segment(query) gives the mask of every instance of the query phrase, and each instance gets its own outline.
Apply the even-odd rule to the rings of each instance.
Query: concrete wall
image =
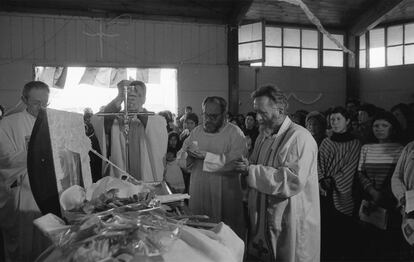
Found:
[[[360,70],[360,96],[362,101],[374,104],[389,110],[392,106],[402,102],[405,103],[410,103],[414,102],[414,65],[407,65],[403,66],[399,66],[383,68],[367,69]]]
[[[289,95],[289,103],[290,105],[289,112],[292,113],[299,109],[304,109],[308,111],[317,110],[322,111],[327,109],[332,106],[340,105],[344,105],[345,101],[346,83],[346,73],[345,68],[334,68],[306,69],[289,67],[279,68],[249,68],[245,67],[240,69],[240,102],[239,106],[242,114],[252,110],[252,101],[249,94],[255,90],[255,79],[257,79],[257,87],[270,83],[275,84],[281,88],[285,93]]]
[[[104,33],[117,36],[111,37],[104,37],[101,44],[99,37],[88,36],[84,33],[95,34],[100,30],[100,20],[82,17],[43,16],[37,15],[15,14],[0,13],[0,103],[9,108],[18,102],[23,85],[27,82],[33,80],[33,65],[90,66],[166,67],[178,68],[178,100],[179,110],[188,105],[192,105],[196,112],[200,112],[200,104],[205,95],[211,94],[227,96],[228,75],[227,62],[227,35],[225,26],[221,25],[131,20],[125,19],[113,21],[105,20],[102,27]]]

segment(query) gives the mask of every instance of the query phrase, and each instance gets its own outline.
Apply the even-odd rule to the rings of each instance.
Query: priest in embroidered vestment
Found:
[[[109,141],[108,151],[109,159],[119,167],[128,172],[138,180],[149,181],[163,181],[164,165],[168,142],[168,136],[166,128],[166,121],[162,116],[156,115],[139,115],[131,119],[129,126],[129,170],[127,170],[125,147],[125,140],[123,119],[115,117],[105,117],[104,125],[105,129],[105,133]],[[123,101],[125,106],[128,106],[128,111],[133,112],[147,112],[143,106],[146,100],[146,85],[141,81],[131,81],[123,80],[118,83],[118,96],[105,107],[104,112],[107,113],[119,112]],[[118,170],[110,167],[110,175],[118,177],[123,174]],[[128,102],[124,102],[124,87],[129,85],[128,98]]]

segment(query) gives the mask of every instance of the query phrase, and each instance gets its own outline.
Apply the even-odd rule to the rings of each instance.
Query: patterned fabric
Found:
[[[400,143],[385,143],[383,144],[370,144],[364,145],[361,149],[361,153],[358,168],[360,175],[359,177],[364,190],[371,186],[378,190],[383,190],[385,187],[390,185],[390,179],[394,171],[397,162],[401,154],[403,147]]]
[[[86,188],[92,184],[92,179],[91,174],[89,152],[91,148],[91,142],[85,133],[83,116],[80,114],[52,109],[47,109],[47,118],[49,129],[53,155],[57,186],[59,194],[71,186],[76,184],[80,185],[81,184]],[[79,180],[75,175],[76,163],[75,155],[78,154],[80,162],[82,163],[80,173],[82,175],[82,184]]]
[[[354,176],[357,169],[361,145],[357,139],[341,142],[333,141],[329,138],[324,138],[319,149],[318,164],[318,170],[319,180],[329,177],[333,179],[334,185],[332,195],[335,208],[342,213],[348,215],[352,215],[354,205],[352,188],[354,179]]]
[[[392,178],[392,192],[399,201],[404,196],[406,191],[414,190],[414,142],[411,142],[404,148],[398,161]]]

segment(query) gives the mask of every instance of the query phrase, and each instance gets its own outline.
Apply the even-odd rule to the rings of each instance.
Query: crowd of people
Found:
[[[208,215],[212,222],[225,222],[246,242],[247,258],[274,261],[406,261],[414,259],[413,249],[408,242],[414,231],[414,212],[405,208],[414,204],[408,196],[414,189],[414,104],[397,104],[388,111],[371,104],[364,104],[354,99],[348,100],[344,106],[336,106],[324,111],[297,111],[288,115],[288,99],[281,90],[272,85],[262,86],[252,93],[253,112],[233,115],[228,112],[226,99],[216,96],[206,97],[200,106],[202,113],[200,117],[188,105],[178,117],[169,111],[163,111],[153,116],[145,108],[146,85],[141,81],[125,82],[120,81],[118,96],[101,110],[106,113],[120,112],[124,96],[123,85],[132,87],[127,105],[129,111],[136,112],[137,116],[131,120],[127,134],[122,120],[114,116],[102,118],[102,130],[96,130],[92,124],[93,111],[86,109],[84,117],[86,134],[91,138],[93,148],[103,154],[121,168],[129,168],[130,174],[140,180],[149,181],[165,180],[174,192],[186,192],[192,195],[187,205],[193,214]],[[38,112],[48,104],[49,89],[43,82],[33,81],[24,86],[22,100],[28,106],[26,111],[2,119],[3,108],[0,115],[0,160],[1,196],[6,196],[0,204],[0,214],[16,219],[2,220],[0,224],[5,243],[6,257],[24,261],[38,250],[32,228],[16,225],[35,218],[26,216],[27,210],[39,213],[28,186],[26,159],[27,143]],[[102,161],[91,156],[93,182],[106,175],[117,176],[117,170],[102,170]],[[18,128],[10,129],[11,125],[23,125],[19,139],[10,134],[18,134]],[[126,135],[128,135],[129,151],[125,152]],[[29,200],[33,205],[24,207]],[[98,139],[101,133],[104,139]]]
[[[314,111],[298,110],[288,116],[292,121],[308,130],[318,145],[318,161],[317,159],[321,217],[321,261],[366,261],[370,260],[405,261],[413,257],[413,252],[404,237],[401,228],[403,220],[412,216],[404,212],[405,192],[410,190],[414,174],[407,165],[414,161],[408,155],[413,154],[414,127],[414,104],[397,104],[388,111],[372,104],[362,103],[354,99],[349,99],[344,106],[336,106],[324,111]],[[175,118],[172,116],[167,118],[168,128],[171,132],[168,150],[175,161],[177,154],[188,135],[198,123],[197,115],[191,112],[192,108],[188,107],[183,114]],[[227,112],[227,121],[237,126],[244,134],[249,156],[251,157],[254,147],[261,144],[256,142],[260,127],[255,112],[233,115]],[[378,210],[384,211],[383,223],[382,227],[378,226],[373,218],[362,214],[367,204],[373,213]],[[185,182],[185,192],[189,192],[190,171],[182,167]],[[188,127],[187,120],[189,119],[196,119]]]

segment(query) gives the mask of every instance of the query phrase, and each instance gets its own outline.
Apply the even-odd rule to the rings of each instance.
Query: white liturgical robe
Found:
[[[40,231],[35,228],[32,221],[42,215],[34,199],[30,186],[27,170],[27,148],[33,127],[36,119],[25,110],[3,118],[0,122],[0,225],[5,245],[5,251],[6,261],[33,261],[49,244],[44,236],[42,236]]]
[[[317,166],[317,144],[309,132],[304,128],[294,123],[287,116],[277,134],[267,135],[261,133],[257,139],[251,158],[247,180],[249,187],[249,212],[251,223],[251,233],[250,250],[255,250],[255,255],[260,257],[265,255],[265,261],[305,262],[318,262],[320,258],[320,211]],[[265,250],[264,243],[270,244]]]
[[[243,238],[246,226],[244,219],[243,211],[242,192],[240,178],[240,174],[230,169],[225,165],[236,159],[247,155],[247,145],[242,131],[236,126],[231,123],[227,123],[216,133],[209,133],[205,132],[202,126],[198,126],[191,132],[189,137],[185,140],[182,148],[184,150],[194,143],[198,145],[199,150],[207,152],[204,160],[198,159],[191,164],[191,175],[189,192],[191,197],[189,201],[189,208],[196,214],[208,215],[214,222],[218,222],[222,221],[229,225],[239,236]],[[187,162],[191,162],[189,158],[187,156]],[[176,155],[179,159],[181,154]]]

